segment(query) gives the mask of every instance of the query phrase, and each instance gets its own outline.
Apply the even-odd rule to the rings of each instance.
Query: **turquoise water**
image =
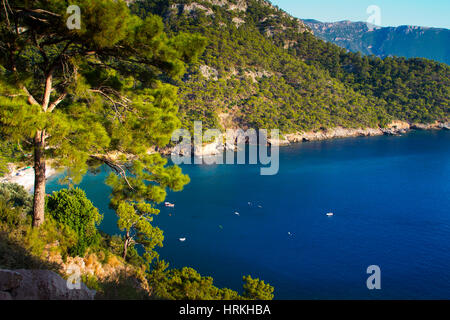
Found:
[[[280,173],[275,176],[259,176],[259,166],[239,165],[202,166],[198,165],[183,166],[183,170],[190,175],[192,182],[180,193],[170,193],[167,200],[176,204],[174,209],[163,208],[155,221],[165,232],[164,248],[159,250],[161,256],[174,267],[191,266],[203,274],[213,276],[217,285],[240,290],[242,275],[250,274],[265,280],[275,286],[276,298],[281,299],[450,299],[450,131],[431,132],[415,132],[399,137],[374,137],[311,142],[280,148]],[[94,203],[105,215],[101,228],[108,233],[118,233],[114,213],[108,209],[109,189],[102,183],[108,171],[104,168],[98,175],[88,174],[80,185]],[[369,291],[366,286],[366,268],[372,264],[381,267],[381,290]],[[61,188],[53,178],[48,187],[49,192]],[[335,212],[334,217],[327,217],[326,212]],[[180,237],[187,237],[186,243],[178,241]]]

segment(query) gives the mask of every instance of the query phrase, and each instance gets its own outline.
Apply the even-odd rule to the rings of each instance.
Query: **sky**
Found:
[[[380,9],[379,21],[378,25],[385,26],[413,25],[420,26],[445,28],[450,29],[450,0],[270,0],[273,4],[278,6],[295,17],[303,19],[315,19],[324,22],[332,22],[344,20],[359,21],[367,21],[372,16],[372,24],[378,16],[374,11],[367,13],[367,7],[375,5]]]

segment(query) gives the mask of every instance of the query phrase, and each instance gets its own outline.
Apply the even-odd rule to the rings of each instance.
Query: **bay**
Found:
[[[217,286],[241,290],[242,276],[247,274],[263,279],[274,286],[276,299],[450,299],[450,131],[416,131],[400,137],[385,136],[365,138],[355,138],[303,143],[280,148],[280,170],[277,176],[259,176],[260,167],[253,165],[184,165],[182,170],[190,176],[192,182],[181,192],[168,194],[167,200],[175,204],[175,208],[160,207],[161,213],[154,221],[165,233],[164,247],[157,251],[173,267],[191,266],[204,275],[212,276]],[[109,171],[103,166],[98,174],[87,173],[80,185],[94,204],[105,216],[100,228],[110,234],[118,234],[115,213],[108,208],[110,190],[103,182]],[[376,265],[381,268],[381,290],[367,290],[367,266]],[[64,187],[58,184],[58,176],[48,182],[47,191],[51,192]],[[327,212],[333,212],[335,216],[327,217]]]

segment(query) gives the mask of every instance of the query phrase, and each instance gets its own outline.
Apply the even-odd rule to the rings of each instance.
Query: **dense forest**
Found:
[[[266,1],[253,0],[243,1],[153,1],[143,0],[132,5],[132,10],[143,17],[151,13],[163,16],[168,34],[182,32],[199,33],[207,38],[208,44],[204,53],[196,63],[190,65],[189,73],[183,80],[176,83],[180,88],[181,110],[185,126],[190,127],[193,120],[203,120],[208,127],[233,126],[265,128],[279,128],[284,132],[291,132],[340,126],[347,127],[369,127],[384,126],[394,119],[417,123],[428,123],[449,118],[449,100],[450,70],[447,65],[424,59],[387,58],[365,57],[316,38],[304,24]]]

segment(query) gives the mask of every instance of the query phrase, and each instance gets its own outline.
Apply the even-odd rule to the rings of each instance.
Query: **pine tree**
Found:
[[[40,226],[44,221],[46,159],[51,158],[57,165],[66,166],[71,177],[80,177],[87,169],[89,161],[103,162],[111,167],[117,176],[115,193],[123,201],[128,201],[129,194],[135,194],[130,198],[162,201],[161,192],[155,195],[145,188],[137,189],[138,183],[133,179],[134,187],[127,177],[129,166],[151,176],[150,180],[161,183],[161,188],[174,186],[179,189],[189,180],[177,168],[167,167],[157,156],[144,158],[150,146],[163,146],[168,143],[171,133],[179,125],[176,103],[177,99],[176,88],[160,80],[180,77],[185,71],[184,62],[190,62],[198,56],[205,44],[205,39],[196,35],[182,34],[169,38],[164,32],[163,23],[159,17],[150,15],[143,19],[131,14],[125,1],[103,0],[80,0],[76,3],[80,9],[80,28],[69,29],[67,21],[78,18],[66,12],[71,1],[55,0],[27,1],[23,0],[9,1],[5,0],[0,11],[0,72],[1,108],[0,115],[1,133],[11,140],[21,141],[33,151],[35,175],[33,215],[33,226]]]

